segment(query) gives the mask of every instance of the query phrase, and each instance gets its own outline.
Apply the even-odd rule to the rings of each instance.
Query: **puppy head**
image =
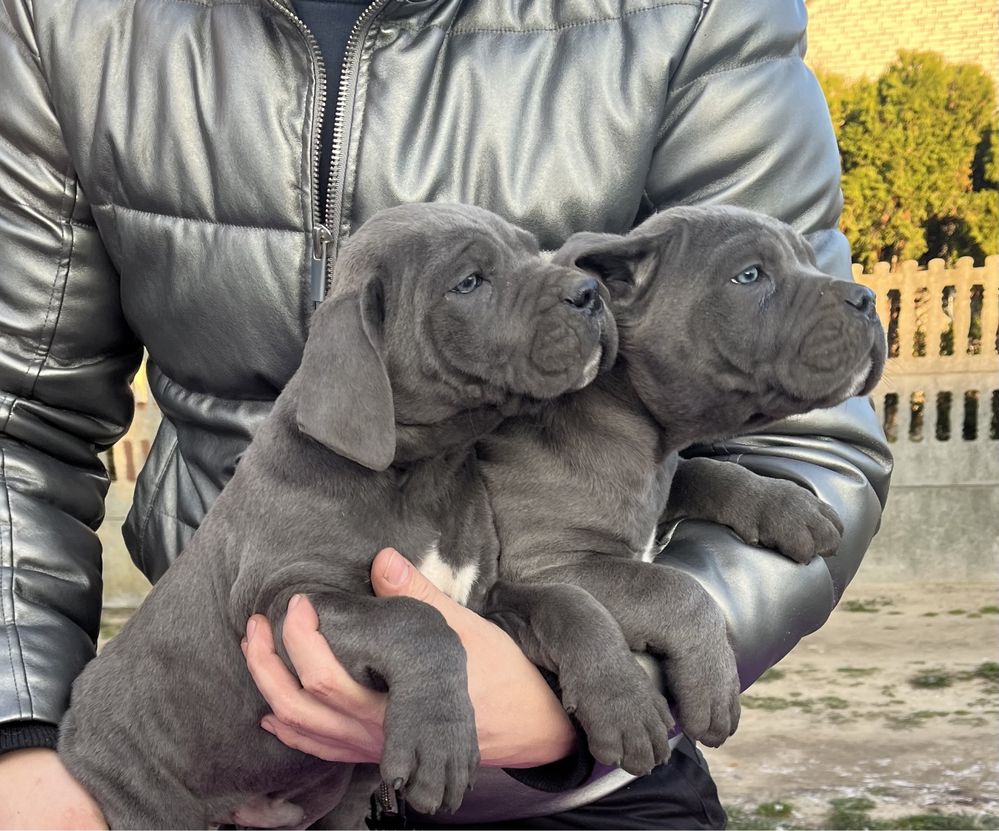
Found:
[[[635,388],[662,424],[700,429],[702,438],[756,428],[786,416],[833,405],[855,395],[867,395],[879,380],[886,356],[884,332],[875,312],[873,293],[864,287],[820,273],[808,242],[786,224],[754,212],[728,207],[674,208],[653,216],[627,236],[576,234],[554,258],[600,276],[608,288],[621,334],[621,352]]]
[[[487,211],[468,206],[437,203],[400,206],[379,212],[364,224],[343,247],[335,267],[331,294],[315,313],[298,380],[297,423],[302,431],[338,453],[376,471],[387,468],[395,458],[419,458],[421,447],[397,448],[401,436],[420,443],[426,455],[441,448],[441,437],[489,431],[501,417],[481,420],[481,413],[513,415],[526,401],[548,399],[585,385],[616,356],[616,327],[606,308],[607,294],[597,280],[576,270],[542,260],[535,237]]]

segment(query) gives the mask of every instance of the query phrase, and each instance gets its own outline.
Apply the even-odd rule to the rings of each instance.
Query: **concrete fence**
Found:
[[[909,261],[893,272],[882,262],[868,275],[855,266],[854,277],[877,292],[878,310],[888,332],[890,356],[884,377],[872,397],[896,457],[896,469],[882,529],[866,562],[863,574],[879,579],[970,579],[999,572],[999,355],[996,348],[999,323],[999,257],[992,256],[978,269],[965,257],[953,269],[934,259],[924,271]],[[106,521],[100,532],[106,549],[106,600],[110,606],[134,605],[149,587],[131,564],[121,541],[120,526],[129,507],[136,477],[146,457],[160,417],[141,373],[135,379],[136,418],[127,435],[103,457],[113,477]]]
[[[889,358],[882,381],[872,396],[894,454],[896,466],[882,529],[865,564],[865,575],[888,579],[935,579],[970,580],[999,572],[999,283],[999,257],[990,256],[980,268],[964,257],[948,269],[941,260],[932,260],[926,269],[919,269],[915,262],[903,262],[895,272],[882,262],[869,275],[854,265],[854,278],[876,291],[878,312],[888,332]]]

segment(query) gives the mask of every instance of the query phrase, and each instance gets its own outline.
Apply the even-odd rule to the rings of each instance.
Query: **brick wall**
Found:
[[[826,69],[852,77],[864,75],[874,77],[894,58],[899,49],[931,50],[941,53],[949,62],[975,62],[984,67],[999,85],[999,0],[806,0],[809,19],[807,60],[812,67]]]

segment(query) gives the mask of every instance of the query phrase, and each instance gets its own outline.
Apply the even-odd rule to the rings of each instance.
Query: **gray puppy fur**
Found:
[[[60,734],[59,751],[66,766],[96,798],[112,827],[193,828],[233,820],[303,825],[325,814],[344,794],[354,766],[329,763],[286,747],[257,726],[268,709],[247,672],[239,644],[249,615],[263,612],[279,628],[291,595],[305,593],[318,611],[321,631],[354,679],[388,691],[381,775],[389,783],[405,783],[408,800],[422,812],[458,806],[480,760],[462,645],[436,609],[408,598],[374,599],[368,569],[378,549],[391,545],[407,553],[416,565],[452,571],[470,563],[486,586],[494,579],[499,550],[483,484],[469,453],[475,440],[526,404],[582,387],[596,375],[602,358],[614,360],[614,327],[591,276],[542,260],[534,237],[484,210],[454,205],[414,205],[385,210],[368,221],[345,245],[335,268],[332,293],[315,314],[301,363],[191,542],[128,624],[78,678]]]
[[[695,442],[724,438],[872,390],[885,361],[885,340],[869,289],[820,273],[808,242],[785,224],[745,209],[675,208],[653,216],[627,236],[585,233],[571,237],[554,259],[598,274],[609,289],[620,338],[618,362],[586,389],[544,406],[541,415],[509,420],[479,444],[480,467],[487,482],[501,544],[500,577],[487,598],[486,612],[511,633],[532,660],[558,674],[565,706],[576,713],[596,759],[640,775],[668,758],[666,735],[673,722],[664,701],[628,650],[661,655],[668,695],[687,736],[717,746],[735,730],[739,715],[739,678],[720,609],[692,577],[653,560],[657,522],[683,516],[725,522],[749,542],[773,546],[799,562],[835,552],[843,529],[834,511],[796,483],[759,477],[735,464],[704,459],[680,460],[677,452]]]

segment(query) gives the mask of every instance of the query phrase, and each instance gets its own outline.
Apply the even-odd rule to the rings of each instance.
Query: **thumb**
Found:
[[[450,625],[452,616],[465,609],[440,590],[395,549],[387,548],[380,551],[374,559],[371,570],[371,581],[375,595],[381,597],[406,596],[431,605],[441,612]]]

